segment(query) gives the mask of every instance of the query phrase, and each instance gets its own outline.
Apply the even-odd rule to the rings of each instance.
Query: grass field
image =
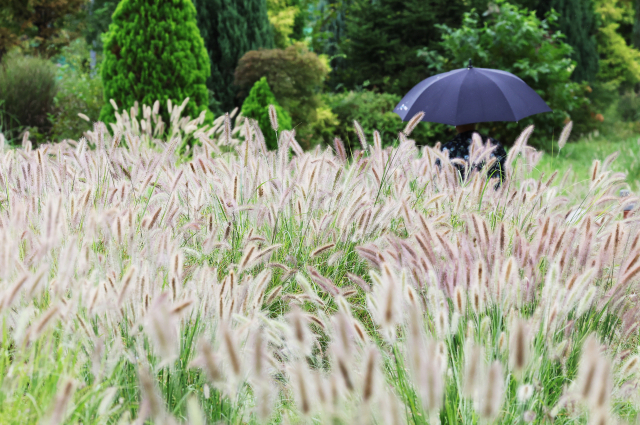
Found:
[[[612,170],[626,173],[629,184],[633,191],[638,191],[640,187],[640,133],[639,135],[621,140],[601,136],[589,139],[585,138],[573,143],[568,143],[559,153],[556,145],[553,152],[545,152],[540,162],[535,169],[537,173],[543,172],[547,175],[551,175],[556,169],[562,172],[570,167],[573,173],[572,182],[575,183],[588,181],[590,177],[589,173],[595,159],[603,161],[610,155],[618,151],[619,155],[612,165]]]
[[[349,161],[340,142],[332,149],[304,152],[289,132],[281,132],[279,151],[266,151],[261,129],[243,119],[235,129],[222,117],[213,128],[201,128],[202,121],[180,122],[176,111],[168,140],[154,140],[152,108],[143,108],[144,125],[125,116],[118,125],[123,134],[113,139],[101,124],[84,140],[33,149],[26,139],[22,149],[3,149],[0,155],[0,424],[220,423],[415,424],[552,423],[561,424],[638,422],[639,375],[637,286],[640,281],[640,238],[635,217],[623,221],[619,190],[628,184],[616,168],[621,163],[603,161],[592,174],[583,162],[589,155],[607,156],[609,150],[597,144],[566,145],[558,157],[542,157],[526,145],[526,132],[509,152],[507,181],[497,190],[478,173],[460,185],[452,165],[435,167],[436,150],[419,149],[404,135],[397,148],[383,149],[380,138],[361,141],[365,151]],[[576,180],[539,178],[539,172],[575,163]],[[187,160],[175,152],[184,138],[200,140]],[[634,141],[620,142],[623,163],[638,167],[630,157]]]

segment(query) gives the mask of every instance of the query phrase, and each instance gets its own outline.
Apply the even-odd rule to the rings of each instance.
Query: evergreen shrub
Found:
[[[260,128],[264,133],[265,141],[268,149],[273,150],[277,149],[278,145],[278,140],[275,132],[272,128],[269,115],[269,105],[274,105],[278,120],[278,132],[292,129],[291,117],[278,103],[267,81],[266,77],[263,77],[256,82],[250,91],[242,106],[241,112],[244,117],[255,119],[258,123]]]
[[[170,98],[174,104],[180,104],[188,97],[189,101],[184,113],[193,119],[207,109],[209,99],[205,82],[210,73],[209,59],[196,22],[196,10],[191,0],[156,1],[152,0],[122,0],[115,11],[108,32],[104,38],[104,58],[102,69],[105,102],[99,119],[106,122],[114,122],[114,109],[109,100],[113,98],[119,108],[130,109],[137,100],[140,104],[152,105],[157,99],[164,106]],[[163,112],[163,121],[169,122],[168,112]]]

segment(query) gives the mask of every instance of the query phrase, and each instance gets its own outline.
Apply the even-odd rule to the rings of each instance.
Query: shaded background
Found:
[[[212,118],[241,106],[255,83],[265,76],[278,104],[289,114],[301,145],[308,149],[340,137],[350,150],[356,147],[352,121],[357,119],[370,139],[375,128],[381,132],[385,144],[393,144],[404,125],[391,111],[398,101],[413,85],[434,74],[465,66],[470,58],[475,66],[504,69],[521,77],[545,99],[555,111],[516,123],[484,123],[479,128],[509,145],[526,124],[533,123],[537,126],[532,143],[547,150],[566,122],[574,120],[573,141],[599,133],[625,137],[640,133],[640,0],[518,0],[494,2],[479,0],[194,0],[198,26],[210,60],[211,74],[207,81],[208,107]],[[9,140],[18,140],[26,129],[40,142],[80,137],[92,125],[77,118],[79,112],[96,121],[105,102],[101,74],[103,39],[119,2],[112,0],[6,0],[0,7],[0,80],[0,129]],[[430,145],[454,135],[451,127],[424,123],[412,135],[418,144]]]

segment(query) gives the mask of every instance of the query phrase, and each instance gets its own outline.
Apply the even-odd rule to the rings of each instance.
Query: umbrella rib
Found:
[[[489,75],[489,73],[478,74],[491,82],[492,84],[496,86],[500,94],[504,99],[509,106],[512,118],[511,120],[503,119],[500,120],[502,121],[517,121],[515,115],[513,111],[514,110],[513,106],[509,100],[509,99],[504,93],[502,89],[499,84],[494,81]],[[519,94],[518,97],[520,97]]]
[[[440,82],[445,79],[452,77],[459,73],[462,70],[454,70],[446,73],[443,76],[442,74],[440,79],[435,79],[427,86],[422,89],[421,93],[417,96],[413,102],[412,106],[408,110],[403,121],[409,121],[413,116],[419,112],[426,112],[422,110],[425,108],[416,107],[423,102],[418,102],[422,97],[426,95],[428,91],[436,81]],[[447,94],[445,89],[440,94],[439,98],[432,101],[428,102],[430,104],[436,104],[440,103],[441,99]],[[442,123],[445,124],[450,124],[448,123]]]
[[[458,92],[456,98],[457,98],[456,107],[454,118],[454,124],[452,125],[460,125],[469,124],[471,123],[467,123],[459,122],[458,119],[459,110],[462,104],[461,100],[461,96],[465,94],[462,90],[462,86],[464,85],[464,81],[471,75],[468,70],[457,88]]]
[[[515,109],[512,104],[508,97],[503,95],[508,104],[511,109],[513,116],[513,121],[518,121],[523,118],[516,117],[514,111]],[[491,73],[488,73],[483,75],[493,83],[493,84],[497,86],[501,93],[503,93],[503,89],[492,77]],[[514,90],[512,95],[516,97],[525,104],[528,102],[524,99],[521,92]],[[525,82],[515,75],[511,74],[514,78],[513,79],[518,81],[519,83],[523,84],[528,87]],[[501,70],[500,74],[510,74]]]

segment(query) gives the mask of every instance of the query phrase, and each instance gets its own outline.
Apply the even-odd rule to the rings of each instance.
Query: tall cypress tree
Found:
[[[566,42],[572,46],[574,50],[572,57],[576,62],[576,68],[571,76],[574,81],[594,81],[598,70],[598,61],[599,59],[595,37],[597,30],[597,23],[592,0],[552,0],[549,5],[549,9],[553,7],[560,15],[558,25],[559,29],[566,37]],[[543,7],[539,10],[546,13],[545,7]],[[540,1],[541,4],[547,3]]]
[[[242,99],[236,99],[238,88],[233,86],[234,72],[239,59],[247,51],[273,47],[273,36],[267,12],[266,0],[194,0],[198,15],[197,20],[211,63],[211,76],[207,81],[207,86],[212,92],[219,109],[217,113],[228,111],[242,104]]]
[[[169,98],[174,103],[180,104],[186,97],[190,99],[184,113],[194,118],[207,107],[207,92],[205,82],[210,73],[209,62],[202,38],[196,24],[196,11],[191,0],[158,1],[154,0],[122,0],[115,10],[109,30],[104,39],[104,61],[102,67],[102,73],[105,101],[100,117],[101,121],[110,122],[114,119],[114,110],[109,100],[114,99],[120,108],[130,108],[136,101],[151,106],[157,99],[164,106]],[[169,121],[165,113],[165,122]]]

